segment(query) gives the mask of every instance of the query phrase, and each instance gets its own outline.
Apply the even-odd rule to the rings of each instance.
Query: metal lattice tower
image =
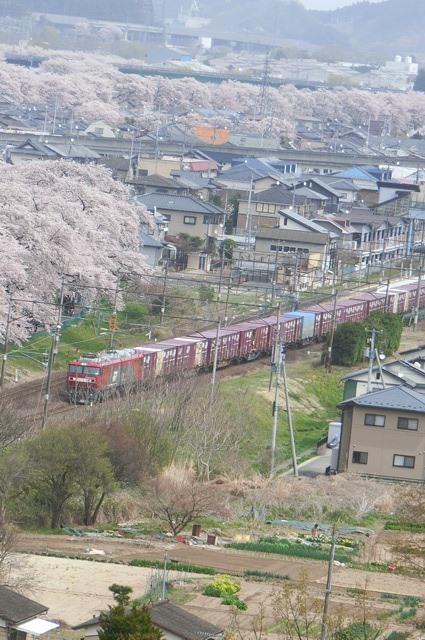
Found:
[[[256,114],[258,119],[264,119],[264,117],[270,113],[270,93],[269,89],[270,87],[269,83],[270,73],[270,63],[269,52],[268,52],[265,59],[262,75],[262,80],[259,94],[257,100],[256,110]]]

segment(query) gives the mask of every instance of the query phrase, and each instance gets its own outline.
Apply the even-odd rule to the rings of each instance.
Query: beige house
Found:
[[[60,625],[38,617],[47,613],[48,608],[43,605],[28,598],[4,586],[0,586],[0,640],[26,640],[27,637],[38,637],[48,633]]]
[[[337,468],[339,472],[353,472],[369,476],[408,481],[423,482],[425,478],[425,395],[402,386],[369,393],[346,400],[339,404],[343,411],[341,437]]]
[[[91,134],[97,137],[116,138],[117,136],[117,130],[115,129],[109,124],[103,120],[99,120],[91,123],[84,131],[85,135]],[[78,132],[77,130],[76,136]]]
[[[167,222],[167,233],[171,236],[178,236],[179,232],[202,238],[206,243],[208,238],[215,239],[221,231],[220,224],[223,224],[226,213],[222,208],[207,202],[202,201],[188,195],[155,193],[150,192],[135,198],[136,203],[145,205],[149,211],[159,213],[164,217]]]

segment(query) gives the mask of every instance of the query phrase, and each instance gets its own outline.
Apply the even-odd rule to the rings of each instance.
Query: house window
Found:
[[[352,463],[359,464],[367,464],[368,460],[368,453],[366,452],[357,451],[353,451],[352,456]]]
[[[14,630],[10,630],[8,634],[8,640],[26,640],[27,635],[26,632]]]
[[[95,127],[95,134],[98,135],[103,135],[104,131],[104,128],[102,127]]]
[[[415,458],[414,456],[410,456],[395,454],[393,458],[393,466],[396,467],[401,467],[412,468],[412,470],[415,466]]]
[[[206,224],[214,224],[215,221],[213,217],[206,215],[205,215],[203,219],[203,223]]]
[[[283,221],[283,225],[286,226],[287,226],[288,222],[288,218],[287,217],[283,217],[282,219]]]
[[[184,216],[184,221],[183,219],[184,224],[192,225],[196,225],[196,217],[194,216]]]
[[[407,418],[403,417],[398,417],[397,429],[412,430],[417,431],[418,429],[418,419]]]
[[[364,424],[368,426],[373,426],[384,427],[385,425],[385,416],[381,415],[372,414],[366,413],[365,415]]]

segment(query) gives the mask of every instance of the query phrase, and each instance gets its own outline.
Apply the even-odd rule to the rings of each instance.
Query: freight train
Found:
[[[69,363],[66,380],[68,395],[71,402],[81,404],[97,402],[110,395],[122,392],[159,376],[168,376],[190,370],[201,372],[211,370],[215,364],[220,367],[252,360],[271,352],[276,336],[276,327],[280,326],[280,340],[290,348],[324,340],[334,327],[347,322],[359,322],[376,310],[385,310],[400,314],[412,312],[418,306],[425,307],[425,281],[420,286],[417,280],[398,283],[385,291],[358,293],[349,298],[312,306],[308,308],[251,320],[218,329],[208,330],[127,349],[107,350],[96,354],[88,353]]]

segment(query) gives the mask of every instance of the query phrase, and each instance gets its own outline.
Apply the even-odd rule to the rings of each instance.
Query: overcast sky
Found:
[[[306,9],[329,10],[339,8],[345,6],[352,5],[362,0],[300,0],[303,5]],[[369,2],[381,2],[384,0],[369,0]]]

